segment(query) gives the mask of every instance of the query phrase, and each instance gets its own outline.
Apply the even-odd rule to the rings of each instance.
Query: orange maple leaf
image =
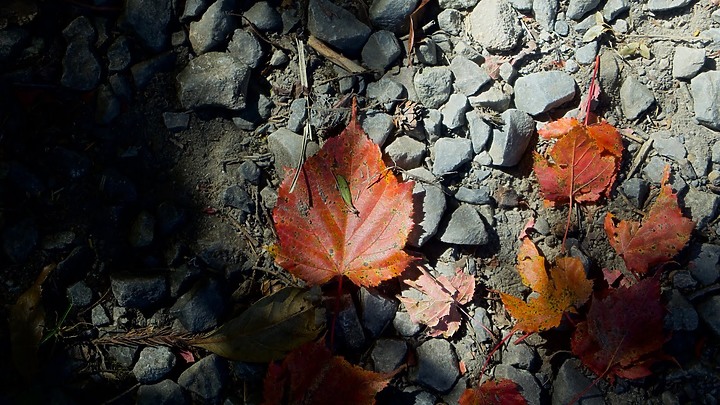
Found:
[[[516,383],[508,379],[500,379],[487,381],[478,387],[465,390],[459,399],[459,405],[526,405],[527,401],[520,393],[518,389],[519,387]]]
[[[354,101],[351,121],[340,135],[327,141],[319,152],[302,165],[303,172],[294,191],[290,193],[291,175],[286,176],[279,189],[278,204],[272,212],[279,240],[276,257],[277,264],[312,285],[322,284],[334,277],[347,276],[355,285],[374,286],[401,273],[413,259],[403,249],[413,223],[412,181],[400,183],[383,162],[379,147],[370,140],[357,122],[357,108]]]
[[[556,259],[555,265],[550,271],[546,271],[545,259],[540,254],[533,242],[528,239],[524,239],[518,253],[518,263],[517,267],[523,283],[539,295],[527,302],[510,294],[500,293],[502,300],[511,316],[518,321],[514,329],[529,334],[556,327],[561,323],[563,312],[576,312],[576,308],[582,306],[588,299],[592,291],[593,282],[587,279],[583,265],[579,259],[571,257],[563,257]]]
[[[586,320],[578,324],[572,338],[572,352],[580,358],[583,363],[599,376],[607,375],[611,381],[616,376],[631,379],[641,378],[651,374],[650,367],[653,363],[668,357],[661,354],[661,349],[669,337],[663,330],[665,310],[661,302],[659,277],[653,277],[641,281],[631,286],[608,290],[603,298],[593,297]]]
[[[390,373],[376,373],[351,364],[341,357],[333,356],[323,341],[304,345],[290,353],[281,364],[271,363],[264,381],[264,405],[304,404],[333,405],[340,403],[355,404],[373,404],[377,393],[386,387],[390,380],[400,369]]]
[[[604,227],[611,245],[624,260],[628,269],[634,272],[641,273],[647,272],[650,267],[667,262],[675,256],[688,242],[695,225],[693,221],[683,215],[678,205],[677,196],[668,183],[669,177],[669,166],[666,166],[662,179],[660,193],[650,209],[642,224],[634,221],[621,221],[616,227],[613,214],[609,213],[605,216]]]

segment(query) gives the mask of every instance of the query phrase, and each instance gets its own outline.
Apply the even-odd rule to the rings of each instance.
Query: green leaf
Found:
[[[333,173],[336,181],[336,185],[341,195],[341,197],[349,210],[356,215],[359,215],[359,211],[355,207],[352,202],[352,196],[349,185],[346,179],[341,175]]]
[[[319,299],[318,290],[309,290],[293,287],[288,287],[259,300],[239,316],[229,321],[211,333],[203,337],[193,339],[188,343],[232,360],[250,362],[266,362],[280,359],[293,349],[316,338],[323,329],[325,320],[324,311],[315,304]]]
[[[594,40],[601,35],[607,30],[607,27],[603,25],[596,25],[587,30],[583,36],[583,42],[590,42]]]
[[[634,42],[623,45],[618,51],[618,52],[621,56],[626,57],[630,57],[636,55],[640,46],[641,45],[637,42]]]
[[[650,49],[644,44],[642,42],[639,47],[639,52],[642,57],[646,59],[650,59],[651,57]]]
[[[603,16],[601,12],[597,12],[594,14],[595,22],[596,20],[596,25],[604,25],[605,23],[604,17]]]

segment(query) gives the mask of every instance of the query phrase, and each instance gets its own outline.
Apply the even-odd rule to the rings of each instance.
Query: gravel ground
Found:
[[[344,356],[369,370],[388,371],[409,364],[377,398],[383,404],[456,403],[464,388],[476,385],[487,353],[514,325],[494,292],[526,293],[515,268],[519,231],[535,217],[533,239],[550,260],[560,253],[568,208],[545,207],[532,170],[532,150],[543,152],[550,144],[536,137],[536,129],[555,118],[578,115],[599,54],[601,94],[594,111],[622,131],[626,149],[611,199],[576,210],[568,242],[572,254],[587,261],[591,274],[624,266],[608,244],[601,224],[606,212],[638,220],[656,193],[664,165],[670,165],[684,210],[697,224],[689,245],[662,273],[662,289],[667,309],[668,361],[656,364],[653,375],[639,380],[598,381],[568,350],[570,329],[562,328],[531,336],[523,344],[506,346],[495,354],[488,373],[517,381],[530,404],[566,403],[588,388],[582,403],[716,404],[720,393],[720,223],[720,73],[715,69],[720,52],[720,10],[707,0],[561,0],[441,0],[429,2],[418,16],[415,52],[408,58],[408,21],[419,0],[272,1],[212,0],[9,0],[0,4],[0,235],[0,352],[5,360],[18,354],[10,342],[10,309],[46,265],[57,265],[43,285],[42,301],[49,339],[40,346],[38,368],[31,379],[23,378],[12,361],[0,361],[0,403],[261,403],[266,364],[231,361],[196,348],[189,352],[173,346],[94,345],[93,338],[152,326],[180,333],[201,333],[214,329],[262,297],[297,282],[276,266],[264,247],[276,242],[271,217],[281,179],[300,160],[305,122],[309,119],[314,134],[307,147],[309,155],[347,123],[351,93],[358,96],[362,126],[390,163],[433,185],[415,192],[424,194],[407,248],[425,256],[434,274],[452,274],[457,267],[476,277],[477,287],[461,329],[450,338],[430,338],[425,328],[413,323],[395,297],[400,285],[388,282],[376,289],[348,288],[338,334]],[[299,80],[304,66],[309,78],[308,98]],[[305,63],[299,63],[299,42],[306,51]],[[313,38],[339,53],[329,54]]]

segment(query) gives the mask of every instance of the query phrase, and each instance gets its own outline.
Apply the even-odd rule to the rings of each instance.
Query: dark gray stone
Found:
[[[566,14],[568,18],[575,20],[580,20],[587,14],[598,6],[601,0],[570,0]]]
[[[417,377],[416,381],[437,391],[442,393],[447,392],[454,386],[460,374],[458,366],[458,361],[457,356],[453,347],[447,340],[439,339],[431,339],[421,344],[417,349],[418,361]]]
[[[73,284],[67,288],[67,295],[68,299],[72,304],[73,306],[82,308],[87,306],[91,304],[93,299],[93,293],[89,286],[84,281],[80,281]]]
[[[537,371],[541,365],[541,361],[536,351],[531,347],[524,343],[516,344],[510,342],[502,353],[503,364],[510,365],[514,367],[533,372]]]
[[[286,172],[286,168],[294,170],[298,163],[302,149],[303,137],[285,128],[280,128],[268,136],[268,148],[274,157],[274,164],[279,175],[284,178]],[[314,155],[319,149],[317,143],[313,142],[309,142],[306,149],[306,158]]]
[[[454,197],[459,201],[477,205],[490,204],[492,200],[489,187],[485,186],[480,186],[476,189],[472,189],[465,187],[460,187],[455,194]]]
[[[366,113],[361,122],[363,129],[371,140],[379,146],[383,146],[395,128],[393,121],[393,117],[380,111],[372,110]]]
[[[110,325],[111,321],[106,310],[102,305],[98,304],[92,308],[91,313],[91,321],[93,326],[100,327]]]
[[[457,55],[453,59],[449,67],[454,76],[454,85],[457,89],[459,91],[466,96],[471,96],[475,94],[484,86],[491,81],[491,78],[483,68],[473,61],[461,55]]]
[[[700,191],[694,188],[691,188],[686,195],[684,200],[685,206],[690,211],[692,218],[696,225],[696,229],[703,230],[715,216],[720,206],[720,196],[713,193],[711,193]]]
[[[94,89],[100,81],[102,72],[102,68],[98,60],[92,51],[89,43],[84,40],[74,40],[69,43],[62,61],[63,69],[63,73],[61,79],[61,84],[66,87],[74,90],[83,91],[88,91]]]
[[[236,29],[228,46],[228,52],[247,65],[252,68],[258,67],[264,55],[264,51],[260,42],[253,34],[242,29]]]
[[[185,108],[215,107],[221,107],[233,110],[245,108],[247,89],[250,76],[250,70],[246,65],[236,58],[226,53],[212,52],[201,55],[190,61],[177,77],[179,87],[178,96]]]
[[[121,111],[121,101],[114,93],[110,85],[106,84],[102,84],[98,89],[96,101],[95,122],[101,124],[108,124],[120,115]]]
[[[348,295],[344,295],[341,300],[341,309],[337,316],[335,327],[335,333],[336,345],[342,348],[357,351],[363,349],[366,344],[366,340],[362,325],[352,298]]]
[[[580,372],[582,366],[577,359],[568,359],[561,366],[553,383],[552,404],[569,404],[575,399],[577,403],[585,405],[604,405],[605,402],[601,393],[597,386],[593,385],[591,380]],[[576,398],[579,393],[583,393],[582,397]]]
[[[183,22],[200,18],[204,12],[205,12],[212,2],[212,0],[186,0],[183,13],[180,19]]]
[[[22,48],[30,36],[29,32],[26,29],[17,27],[11,27],[9,28],[4,28],[0,37],[0,62],[6,61],[15,56]]]
[[[481,0],[469,15],[470,33],[474,39],[490,52],[506,52],[511,50],[518,45],[522,32],[522,27],[518,20],[515,12],[508,1],[502,0]]]
[[[360,291],[360,299],[362,310],[362,321],[363,325],[372,339],[380,335],[386,327],[393,319],[398,308],[399,303],[394,299],[386,297],[375,291],[371,291],[363,287]]]
[[[385,148],[385,153],[392,163],[403,169],[408,170],[418,167],[421,165],[426,154],[426,148],[425,144],[414,139],[408,136],[400,136]]]
[[[108,349],[108,353],[113,360],[123,367],[128,368],[132,367],[136,357],[139,351],[139,347],[121,346],[109,346]]]
[[[628,76],[622,84],[620,91],[620,96],[621,106],[623,113],[627,119],[632,120],[637,118],[655,103],[655,97],[650,89],[641,83],[636,79]]]
[[[368,84],[366,93],[368,97],[382,104],[386,111],[393,111],[398,101],[396,101],[407,97],[407,91],[403,85],[394,80],[384,77],[377,81]]]
[[[462,204],[447,219],[445,223],[442,223],[438,232],[440,241],[447,243],[451,243],[461,245],[486,245],[489,241],[489,236],[484,223],[479,213],[472,206],[468,205]]]
[[[259,166],[254,162],[250,160],[246,160],[238,166],[238,180],[242,182],[246,182],[254,185],[258,185],[261,178],[262,172]]]
[[[217,326],[219,319],[223,316],[226,309],[226,304],[225,293],[220,283],[214,280],[202,280],[195,285],[191,290],[181,296],[173,306],[170,311],[180,322],[188,332],[197,333],[206,331]]]
[[[419,247],[426,243],[429,239],[435,235],[444,212],[446,208],[446,200],[444,191],[433,174],[424,168],[416,168],[407,172],[412,178],[416,179],[413,191],[413,218],[415,225],[412,229],[408,238],[408,244],[412,246]]]
[[[183,405],[187,403],[187,401],[182,392],[182,390],[179,385],[170,379],[167,379],[155,384],[142,385],[138,388],[136,401],[136,405]]]
[[[131,225],[129,236],[129,241],[131,246],[139,248],[149,246],[153,242],[155,234],[155,225],[156,221],[154,215],[153,215],[146,211],[141,211]]]
[[[161,72],[168,71],[175,67],[176,58],[174,52],[167,52],[158,55],[152,58],[138,63],[132,66],[131,71],[134,83],[138,89],[143,89],[148,85],[155,75]],[[114,91],[119,95],[124,94],[115,90],[114,84],[113,87]],[[128,100],[130,97],[126,97]]]
[[[488,342],[493,338],[493,334],[489,333],[492,331],[492,325],[486,309],[481,307],[477,307],[473,315],[472,320],[472,325],[476,338],[480,342]]]
[[[690,302],[677,290],[673,289],[670,293],[670,297],[666,305],[668,312],[665,318],[666,327],[671,330],[678,331],[693,331],[697,329],[699,322],[698,314]]]
[[[382,73],[397,60],[401,53],[400,43],[392,32],[383,30],[374,33],[370,36],[362,50],[362,58],[363,62],[368,68]]]
[[[157,382],[165,378],[172,370],[176,363],[176,359],[170,348],[163,346],[145,347],[140,353],[137,361],[134,366],[132,371],[138,382],[144,384]]]
[[[454,36],[458,36],[463,28],[463,14],[457,10],[453,9],[443,9],[437,16],[438,25],[439,29]]]
[[[287,128],[294,133],[298,133],[302,132],[304,123],[307,118],[306,99],[304,98],[299,98],[292,101],[289,108],[289,116],[287,124]]]
[[[358,20],[352,13],[342,8],[327,0],[310,0],[308,7],[308,18],[307,27],[311,33],[321,40],[343,52],[352,56],[357,55],[365,44],[371,32],[370,28],[366,25]]]
[[[227,188],[223,193],[222,197],[224,205],[238,209],[248,214],[253,213],[254,211],[254,203],[252,198],[248,192],[240,185],[234,185]]]
[[[720,259],[720,246],[715,244],[703,243],[693,257],[689,266],[690,273],[694,279],[705,285],[709,285],[715,282],[720,276],[720,267],[718,263]]]
[[[187,113],[179,112],[164,112],[163,117],[164,123],[167,129],[171,131],[176,132],[182,131],[188,128],[190,119],[190,115]]]
[[[403,362],[407,353],[407,345],[404,340],[392,339],[380,339],[376,341],[371,353],[371,358],[373,361],[375,371],[381,373],[388,373],[397,369]]]
[[[700,316],[710,329],[716,336],[720,336],[720,296],[716,295],[701,303],[697,308],[697,310]]]
[[[420,330],[420,325],[412,321],[409,315],[406,311],[398,311],[395,316],[393,320],[393,325],[396,331],[402,336],[411,337],[417,334]]]
[[[220,404],[222,399],[222,392],[229,378],[229,372],[227,362],[215,354],[211,354],[192,365],[179,376],[178,383],[181,387],[190,392],[204,403],[211,404]]]
[[[124,36],[120,36],[112,43],[107,52],[108,64],[108,70],[112,72],[124,70],[128,68],[132,62],[128,39]]]
[[[2,232],[2,240],[3,250],[9,259],[15,263],[21,263],[28,259],[28,258],[35,248],[38,242],[39,234],[35,222],[30,219],[25,219],[13,225],[7,226]]]
[[[134,308],[145,309],[158,305],[168,296],[168,288],[166,279],[162,276],[147,276],[123,274],[120,274],[111,276],[111,288],[119,306]]]
[[[720,71],[711,71],[698,74],[691,81],[691,91],[694,103],[695,120],[708,127],[716,130],[720,130]]]
[[[450,97],[452,93],[452,73],[447,67],[430,67],[422,70],[415,74],[413,78],[414,88],[421,103],[427,108],[438,108],[444,104]]]
[[[540,114],[551,110],[556,107],[558,107],[573,99],[576,93],[576,87],[574,79],[565,72],[555,70],[549,71],[532,73],[517,79],[514,86],[516,108],[532,115]]]
[[[170,202],[162,202],[157,208],[156,214],[157,222],[157,228],[160,233],[164,235],[170,234],[179,228],[185,222],[185,212]]]
[[[649,194],[649,187],[648,182],[640,178],[634,177],[624,181],[621,186],[621,190],[636,207],[641,208],[643,207],[647,198]]]
[[[164,50],[168,44],[169,40],[169,25],[173,15],[173,0],[160,0],[149,2],[142,0],[127,0],[125,4],[125,21],[133,30],[144,45],[154,51],[158,52]]]
[[[471,161],[473,156],[473,149],[471,140],[462,138],[441,138],[436,141],[433,147],[434,162],[432,170],[434,175],[441,176],[448,173],[457,171],[463,165]]]
[[[492,159],[492,164],[496,166],[509,167],[516,165],[524,155],[526,149],[535,131],[535,122],[529,115],[522,111],[514,109],[510,109],[503,112],[501,116],[505,124],[501,130],[497,129],[493,130],[491,145],[489,149],[489,154]]]
[[[235,0],[217,0],[203,13],[202,17],[199,21],[191,22],[189,28],[189,39],[192,47],[196,54],[200,55],[221,48],[227,40],[235,28],[235,19],[227,13],[234,11],[235,4]]]
[[[500,364],[495,367],[494,374],[496,379],[505,378],[512,380],[520,386],[520,391],[525,399],[527,400],[529,405],[541,405],[541,398],[542,390],[538,382],[532,373],[504,364]]]
[[[473,7],[477,4],[479,0],[439,0],[438,2],[440,7],[444,9],[449,8],[459,10],[467,9]]]
[[[369,11],[369,15],[372,25],[378,29],[383,29],[398,33],[408,29],[408,17],[415,9],[420,0],[376,0],[372,2]]]
[[[281,16],[267,1],[262,1],[256,3],[247,11],[242,15],[246,18],[257,28],[262,31],[269,32],[281,31],[283,25]]]

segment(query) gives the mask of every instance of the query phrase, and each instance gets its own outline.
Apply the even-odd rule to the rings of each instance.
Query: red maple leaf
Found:
[[[678,205],[677,196],[668,183],[669,175],[669,166],[666,166],[662,179],[660,193],[650,209],[642,224],[634,221],[621,221],[616,227],[613,214],[608,213],[605,218],[604,227],[612,246],[624,260],[628,270],[639,273],[645,273],[650,267],[670,261],[688,242],[695,225],[693,221],[683,215]]]
[[[630,379],[641,378],[651,374],[650,365],[664,358],[661,352],[662,346],[669,339],[663,330],[665,310],[661,302],[659,281],[658,276],[641,281],[631,286],[608,290],[603,298],[596,297],[592,300],[587,320],[578,324],[572,338],[572,352],[580,358],[583,363],[599,376],[607,375],[611,381],[617,376]]]
[[[319,405],[344,403],[351,404],[373,404],[377,393],[386,387],[390,380],[397,372],[385,373],[376,373],[351,364],[341,357],[332,355],[323,341],[304,345],[290,353],[281,364],[271,363],[264,381],[264,405],[313,404]]]
[[[526,399],[522,396],[518,390],[519,386],[514,382],[508,379],[500,379],[487,381],[480,386],[475,388],[465,390],[459,399],[459,405],[527,405]]]
[[[504,293],[500,293],[501,298],[511,316],[518,321],[514,329],[529,334],[549,329],[559,325],[564,312],[574,312],[588,300],[592,291],[592,281],[587,279],[583,265],[579,259],[571,257],[563,257],[556,259],[554,267],[548,272],[546,269],[545,260],[530,239],[524,239],[518,253],[518,263],[517,267],[523,283],[539,294],[526,302],[520,298]]]
[[[427,335],[434,337],[441,336],[450,337],[458,330],[461,320],[459,306],[468,303],[474,294],[475,282],[473,277],[458,269],[455,276],[449,278],[443,275],[436,278],[421,268],[421,273],[416,280],[407,279],[403,281],[413,289],[404,291],[398,298],[404,305],[412,321],[424,324],[432,329]]]
[[[347,276],[355,285],[374,286],[401,273],[413,259],[403,249],[413,223],[412,182],[400,183],[383,163],[379,147],[370,140],[357,122],[357,108],[354,101],[351,121],[340,135],[327,141],[319,152],[303,164],[303,172],[294,191],[290,192],[292,175],[286,176],[279,189],[279,197],[273,216],[279,240],[276,257],[277,264],[312,285],[322,284],[334,277]]]

